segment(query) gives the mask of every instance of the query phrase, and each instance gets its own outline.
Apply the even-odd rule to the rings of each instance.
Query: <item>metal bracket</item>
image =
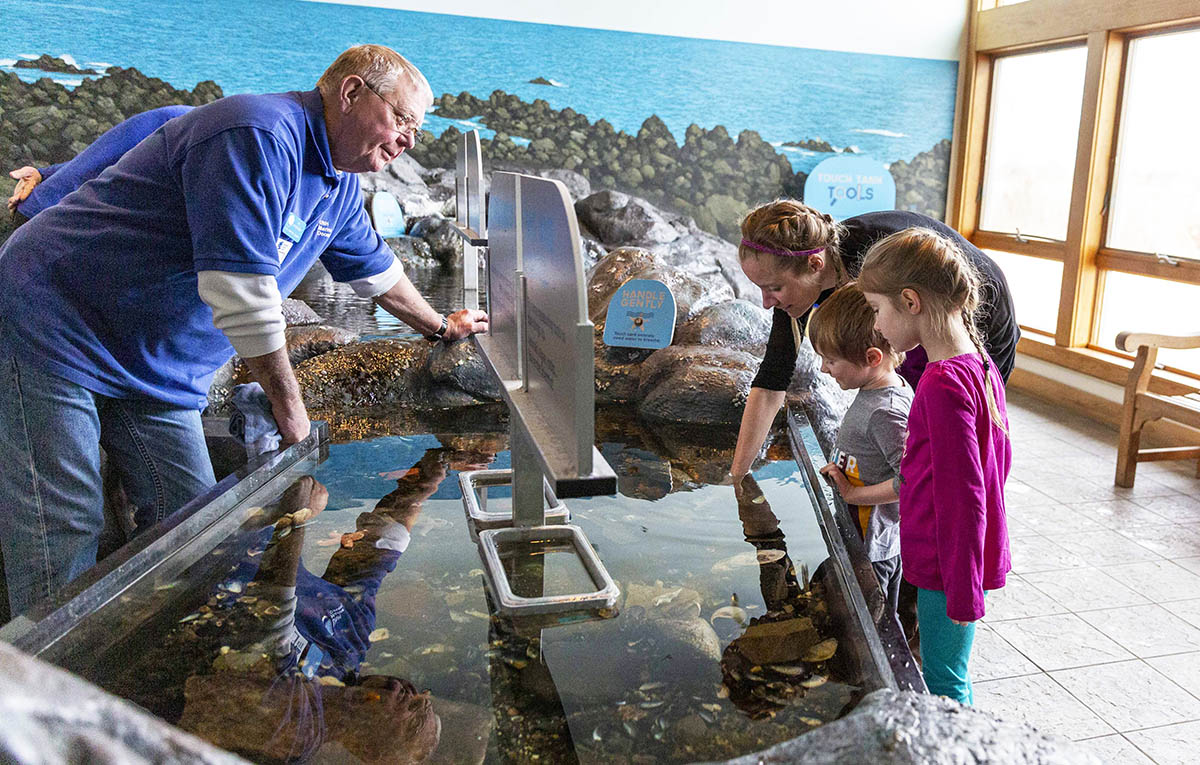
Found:
[[[578,526],[568,525],[519,527],[481,531],[479,535],[479,549],[485,572],[496,598],[498,610],[505,615],[539,615],[563,612],[613,608],[619,596],[619,589],[607,572],[589,541]],[[557,549],[570,549],[580,560],[596,588],[591,592],[563,595],[524,597],[514,593],[504,566],[505,555],[502,549],[506,544],[526,544],[531,543],[556,543]]]
[[[512,469],[491,469],[485,470],[464,471],[458,475],[463,497],[464,508],[468,517],[478,529],[485,530],[495,528],[510,527],[514,525],[514,511],[502,512],[492,512],[487,510],[487,488],[494,486],[510,486],[513,480]],[[545,504],[544,517],[546,525],[564,524],[570,522],[570,511],[556,496],[548,481],[543,479]]]
[[[451,220],[452,229],[463,241],[465,246],[484,247],[488,246],[488,238],[469,228]]]
[[[511,469],[460,474],[464,505],[498,611],[506,618],[612,608],[620,592],[580,528],[566,524],[570,514],[557,498],[616,493],[616,476],[594,445],[594,328],[588,318],[577,220],[566,189],[561,182],[512,173],[494,175],[486,225],[483,214],[482,175],[477,131],[464,135],[458,154],[458,218],[455,225],[463,236],[489,228],[488,303],[495,313],[488,334],[472,338],[482,358],[496,378],[509,413]],[[543,546],[543,552],[571,553],[581,562],[593,584],[590,592],[544,596],[546,559],[536,551],[512,551],[512,545]],[[512,489],[512,513],[489,513],[486,508],[488,485],[509,485]],[[474,251],[470,243],[464,247],[464,264]],[[507,559],[501,547],[509,544]]]

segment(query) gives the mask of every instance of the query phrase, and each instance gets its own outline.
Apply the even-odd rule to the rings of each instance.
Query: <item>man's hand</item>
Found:
[[[280,506],[287,511],[276,522],[277,529],[288,527],[301,527],[310,522],[326,508],[329,494],[326,488],[312,476],[303,476],[290,486],[281,499]]]
[[[309,436],[311,427],[299,386],[287,356],[286,346],[267,354],[243,358],[250,370],[252,378],[261,384],[271,404],[272,414],[282,439],[280,449],[298,442]]]
[[[309,506],[315,516],[326,508],[329,496],[328,491],[325,486],[313,478],[313,484],[309,499]]]
[[[25,166],[9,172],[10,176],[18,181],[11,196],[7,201],[7,209],[11,211],[15,210],[18,204],[24,201],[42,180],[40,172],[32,166]]]
[[[843,472],[835,463],[829,463],[823,467],[819,471],[834,487],[842,498],[848,501],[847,495],[853,488]]]
[[[272,404],[272,413],[282,439],[280,448],[297,443],[310,435],[311,425],[306,410],[302,402],[297,401],[282,405]]]
[[[443,336],[444,341],[449,342],[464,338],[477,333],[486,332],[488,328],[488,317],[485,312],[473,309],[463,309],[447,315],[447,329]]]

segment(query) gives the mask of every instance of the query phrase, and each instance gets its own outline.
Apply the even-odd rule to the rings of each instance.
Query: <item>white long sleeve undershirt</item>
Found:
[[[244,358],[260,356],[271,353],[285,346],[285,322],[282,312],[282,301],[275,278],[269,275],[206,270],[198,272],[198,288],[201,299],[212,309],[214,325],[223,332],[237,353]]]
[[[373,298],[388,292],[404,275],[404,267],[398,258],[394,258],[391,265],[384,271],[379,274],[347,282],[358,296],[366,298]]]
[[[286,324],[282,314],[282,300],[275,277],[267,275],[208,270],[198,272],[198,286],[200,298],[213,310],[214,325],[224,333],[237,353],[244,358],[265,355],[286,346],[285,332]],[[356,294],[365,298],[373,298],[388,292],[404,275],[403,265],[398,259],[393,259],[392,264],[384,271],[369,277],[353,280],[348,283]]]

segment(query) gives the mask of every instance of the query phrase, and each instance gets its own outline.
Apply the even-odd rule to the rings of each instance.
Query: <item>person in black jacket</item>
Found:
[[[739,258],[744,274],[762,290],[764,308],[774,309],[772,327],[765,355],[748,395],[730,473],[736,487],[747,474],[783,401],[795,368],[799,348],[810,310],[839,286],[857,277],[869,246],[886,236],[911,227],[928,228],[954,241],[981,274],[984,284],[978,323],[987,350],[1006,382],[1012,372],[1019,335],[1011,292],[1003,272],[993,260],[944,223],[916,212],[890,211],[866,213],[838,223],[829,216],[799,202],[785,199],[765,204],[751,211],[742,222]],[[909,352],[903,365],[897,371],[915,388],[926,362],[925,350],[919,346]]]

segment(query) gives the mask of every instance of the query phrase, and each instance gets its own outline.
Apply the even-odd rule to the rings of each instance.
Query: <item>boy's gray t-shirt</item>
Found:
[[[842,470],[851,484],[858,486],[871,485],[894,479],[898,475],[907,432],[907,423],[913,392],[907,384],[870,390],[860,389],[845,415],[836,441],[834,461]],[[869,513],[865,526],[865,542],[871,562],[886,560],[900,554],[898,502],[872,506],[849,505],[850,511],[863,518]]]

